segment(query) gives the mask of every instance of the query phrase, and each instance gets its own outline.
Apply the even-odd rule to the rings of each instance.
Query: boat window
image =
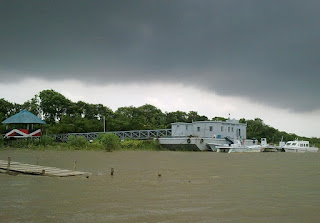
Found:
[[[221,132],[223,132],[223,126],[221,126]]]
[[[200,127],[197,127],[197,131],[200,132]]]
[[[299,144],[300,147],[304,147],[304,144]]]
[[[213,126],[210,126],[209,129],[209,131],[213,131]]]
[[[295,146],[296,144],[297,143],[292,143],[292,146]]]

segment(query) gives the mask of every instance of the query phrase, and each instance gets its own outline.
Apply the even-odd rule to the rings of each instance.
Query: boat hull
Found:
[[[318,152],[318,148],[312,147],[308,147],[310,148],[284,148],[285,152],[292,152],[297,153],[312,152]]]

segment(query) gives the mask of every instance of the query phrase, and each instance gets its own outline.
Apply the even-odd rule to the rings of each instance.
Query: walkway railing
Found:
[[[171,137],[171,129],[159,129],[155,130],[141,130],[121,131],[105,132],[106,133],[112,133],[116,135],[121,139],[129,138],[132,139],[149,139],[165,137]],[[66,142],[69,136],[73,135],[77,137],[82,136],[86,138],[88,140],[92,140],[98,136],[99,134],[103,134],[104,132],[92,132],[90,133],[73,133],[59,134],[55,134],[49,135],[54,138],[55,141]]]

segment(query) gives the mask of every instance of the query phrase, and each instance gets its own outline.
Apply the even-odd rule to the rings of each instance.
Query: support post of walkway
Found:
[[[74,160],[74,169],[73,167],[74,171],[76,171],[77,167],[77,160]]]
[[[8,161],[7,168],[7,172],[11,171],[10,170],[11,158],[12,157],[8,156]]]

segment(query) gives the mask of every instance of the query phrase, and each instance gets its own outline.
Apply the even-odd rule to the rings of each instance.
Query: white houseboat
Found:
[[[309,145],[309,141],[300,141],[297,139],[293,141],[288,141],[283,147],[283,148],[285,151],[286,152],[317,152],[318,150],[318,148],[316,147],[310,147]]]

